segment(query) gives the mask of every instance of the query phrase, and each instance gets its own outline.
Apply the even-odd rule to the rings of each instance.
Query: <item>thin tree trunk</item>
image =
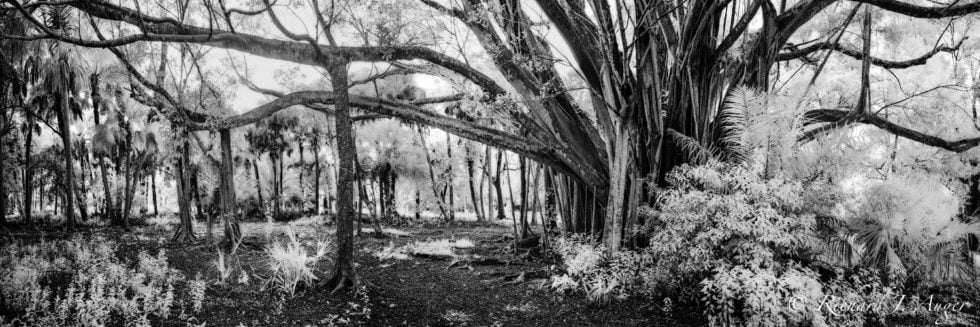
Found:
[[[4,182],[0,182],[0,225],[5,225],[6,223],[7,210],[8,198],[7,192],[5,186],[7,181],[2,181]],[[0,133],[0,174],[4,174],[6,171],[6,150],[5,141],[6,133]]]
[[[476,192],[476,187],[473,175],[473,158],[469,155],[472,155],[467,150],[466,159],[466,174],[469,178],[467,181],[470,187],[470,198],[473,202],[473,210],[476,214],[476,221],[484,221],[483,212],[483,208],[481,208],[480,200],[480,196]]]
[[[528,223],[528,204],[528,183],[530,172],[527,166],[527,161],[525,157],[520,157],[520,172],[521,176],[520,195],[520,219],[522,226],[522,236],[527,236],[529,228]]]
[[[73,205],[74,185],[72,156],[71,153],[71,145],[70,117],[68,100],[69,92],[67,82],[62,87],[61,93],[59,117],[59,127],[63,142],[63,155],[65,166],[65,179],[63,182],[65,186],[65,213],[68,232],[72,232],[75,227],[75,221]],[[62,67],[60,73],[68,77],[67,67]]]
[[[523,228],[519,228],[519,226],[523,225],[523,222],[518,220],[520,218],[517,212],[517,206],[515,202],[515,198],[512,185],[513,184],[511,174],[509,171],[506,172],[509,195],[509,200],[511,207],[512,221],[514,229],[515,235],[514,233],[515,240],[522,240],[525,236],[525,232]],[[509,170],[509,161],[506,157],[504,166]]]
[[[273,209],[273,214],[278,220],[280,216],[280,198],[278,183],[279,176],[277,172],[278,169],[277,160],[271,152],[269,156],[270,160],[270,167],[272,171],[272,185]]]
[[[305,212],[305,203],[307,199],[306,197],[304,179],[304,173],[305,167],[303,142],[299,140],[298,144],[299,152],[299,171],[298,175],[299,179],[298,184],[299,182],[301,204],[300,205],[300,212]]]
[[[284,182],[284,172],[285,168],[284,165],[285,151],[280,151],[278,159],[279,168],[278,172],[279,176],[277,180],[277,200],[278,202],[277,211],[281,213],[284,208],[284,200],[283,202],[284,192],[283,188]]]
[[[489,220],[495,219],[493,189],[493,177],[491,173],[492,167],[492,159],[490,146],[487,144],[483,162],[483,172],[484,176],[481,180],[481,185],[486,184],[486,197],[487,199],[486,204],[485,217]],[[481,195],[483,191],[482,186],[481,188]]]
[[[430,180],[432,190],[443,219],[449,221],[450,217],[446,210],[445,205],[443,200],[444,192],[439,192],[434,172],[433,163],[424,135],[420,126],[417,130],[420,140],[420,144],[421,144],[425,153]]]
[[[446,165],[448,173],[447,180],[448,186],[449,218],[450,222],[455,220],[454,197],[454,170],[452,150],[451,134],[447,133],[447,165]]]
[[[158,205],[157,189],[156,178],[157,169],[155,166],[153,170],[151,173],[151,180],[152,196],[152,200],[154,211],[154,216],[159,216]]]
[[[32,186],[33,178],[32,147],[34,131],[34,126],[35,122],[32,115],[28,115],[25,124],[27,125],[25,137],[25,151],[24,160],[25,160],[23,181],[24,187],[24,201],[22,217],[23,222],[27,224],[31,222],[32,208],[33,184]]]
[[[497,156],[497,164],[495,176],[493,180],[493,185],[496,191],[497,203],[497,220],[505,220],[506,216],[504,210],[504,206],[502,189],[501,182],[501,174],[503,170],[502,159],[503,161],[503,150],[499,150]]]
[[[105,211],[104,213],[110,221],[114,221],[115,219],[112,212],[113,205],[111,189],[108,179],[108,173],[103,156],[99,156],[97,159],[97,165],[99,166],[100,174],[104,190],[104,199]],[[98,74],[91,74],[90,79],[93,107],[93,115],[95,125],[100,125],[101,99],[102,101],[101,92],[100,79]],[[156,191],[154,187],[154,196]]]
[[[321,174],[320,167],[319,150],[317,146],[314,146],[313,148],[315,172],[314,173],[315,176],[314,187],[315,210],[317,215],[322,214],[322,200],[320,197],[320,186]]]
[[[415,217],[417,221],[421,221],[421,209],[420,190],[421,186],[417,186],[416,189],[415,196],[416,202],[415,200],[416,206],[416,210]]]
[[[356,164],[355,167],[356,189],[357,187],[356,203],[357,203],[355,212],[356,222],[356,228],[355,226],[356,235],[361,235],[362,231],[362,213],[364,200],[363,179],[362,175],[362,171],[359,164]],[[358,162],[356,158],[356,152],[355,155],[355,163]]]
[[[257,194],[258,195],[259,205],[260,209],[264,212],[265,208],[264,206],[264,202],[261,185],[259,171],[257,165],[257,158],[252,160],[252,166],[254,174]]]

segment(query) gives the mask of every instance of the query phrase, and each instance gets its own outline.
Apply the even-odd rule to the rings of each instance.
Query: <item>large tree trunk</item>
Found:
[[[180,222],[179,226],[171,242],[192,242],[196,240],[193,230],[193,221],[191,213],[191,180],[190,176],[189,147],[188,135],[185,131],[182,136],[183,140],[180,150],[181,154],[178,160],[177,169],[178,199]]]
[[[220,201],[221,213],[224,229],[224,236],[223,243],[232,250],[242,237],[238,219],[236,212],[237,208],[237,204],[234,181],[234,165],[232,153],[230,130],[222,128],[219,132],[221,152],[220,192]]]
[[[335,109],[336,113],[335,128],[337,135],[337,153],[339,170],[338,183],[338,211],[336,236],[337,240],[337,257],[335,274],[327,283],[327,287],[332,289],[331,293],[350,287],[358,285],[358,277],[354,268],[353,220],[355,215],[353,211],[353,191],[355,155],[356,150],[348,99],[347,62],[333,62],[328,69],[336,96]]]

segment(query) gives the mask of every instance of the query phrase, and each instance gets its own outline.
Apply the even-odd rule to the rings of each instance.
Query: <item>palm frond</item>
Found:
[[[709,149],[700,144],[700,142],[693,138],[668,127],[666,134],[670,135],[674,141],[675,144],[688,156],[688,160],[697,165],[703,164],[714,157]]]

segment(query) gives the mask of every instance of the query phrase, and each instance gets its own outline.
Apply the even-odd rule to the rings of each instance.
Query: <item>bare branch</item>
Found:
[[[964,152],[980,145],[980,137],[968,138],[957,140],[948,140],[898,125],[883,118],[877,115],[871,114],[856,117],[852,122],[872,125],[898,136],[915,142],[939,148],[958,153]],[[809,122],[828,122],[842,126],[847,125],[840,122],[848,120],[847,116],[853,112],[848,110],[828,109],[809,110],[805,115],[805,119]]]
[[[853,1],[865,3],[893,12],[917,18],[940,18],[961,16],[973,13],[980,12],[980,2],[975,2],[963,4],[955,4],[961,1],[955,1],[951,5],[943,7],[930,7],[915,5],[906,2],[893,0],[850,0]]]
[[[756,0],[748,10],[743,15],[739,21],[726,36],[716,49],[715,53],[721,53],[728,50],[740,37],[751,22],[764,1],[769,1],[767,0]]]
[[[952,46],[944,45],[938,46],[920,57],[902,61],[887,60],[871,56],[870,60],[871,64],[881,67],[891,69],[900,69],[924,64],[932,57],[943,52],[956,52],[968,37],[964,37]],[[778,54],[776,59],[779,61],[791,60],[804,57],[817,51],[826,50],[833,50],[862,61],[865,55],[860,51],[846,48],[839,43],[832,43],[824,42],[814,44],[806,47],[789,51]]]

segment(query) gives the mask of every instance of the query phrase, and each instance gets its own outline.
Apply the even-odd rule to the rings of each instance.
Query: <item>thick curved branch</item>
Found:
[[[350,95],[350,106],[376,114],[441,129],[449,133],[514,152],[557,169],[574,177],[572,170],[561,161],[557,159],[559,155],[548,145],[531,138],[519,136],[469,122],[429,112],[415,105],[361,96]],[[281,110],[297,105],[332,105],[335,98],[334,92],[324,91],[301,91],[283,95],[275,100],[238,115],[224,118],[212,118],[205,122],[188,122],[187,127],[189,131],[209,130],[239,127],[255,123]]]
[[[204,44],[209,46],[240,51],[267,58],[308,65],[322,65],[317,53],[321,53],[327,59],[335,58],[355,62],[383,62],[420,59],[446,68],[468,79],[492,95],[506,94],[505,89],[488,76],[464,63],[432,49],[416,46],[335,47],[324,45],[312,46],[305,42],[272,39],[249,34],[235,33],[218,29],[205,28],[180,23],[170,18],[161,18],[144,15],[134,10],[102,2],[73,2],[68,4],[94,17],[113,21],[126,22],[142,29],[142,33],[109,40],[89,40],[72,37],[48,30],[41,36],[3,36],[7,38],[25,38],[30,39],[49,38],[86,47],[108,48],[146,41],[153,42],[179,42]],[[34,24],[44,30],[40,23]]]
[[[975,2],[963,4],[955,4],[962,1],[954,1],[954,4],[943,7],[914,5],[903,1],[889,0],[850,0],[852,1],[870,4],[885,10],[917,18],[940,18],[961,16],[978,12],[980,12],[980,2]]]
[[[549,19],[569,45],[582,73],[584,78],[592,85],[601,85],[600,76],[600,70],[601,64],[597,61],[604,56],[600,48],[598,27],[586,17],[584,5],[576,1],[537,0],[538,4]]]
[[[965,37],[952,46],[944,45],[938,46],[922,56],[907,60],[901,61],[888,60],[875,57],[870,57],[870,63],[883,68],[894,69],[906,68],[924,64],[932,57],[943,52],[953,52],[958,50],[967,38]],[[776,59],[779,61],[791,60],[805,57],[815,52],[823,50],[831,50],[836,51],[859,60],[864,60],[864,54],[860,51],[843,47],[840,43],[834,43],[824,42],[785,52],[779,53]]]
[[[731,29],[724,39],[715,50],[715,53],[721,53],[726,51],[739,39],[756,15],[756,13],[760,8],[763,2],[769,0],[756,0],[740,19],[738,23]]]
[[[857,116],[853,118],[853,122],[872,125],[898,136],[915,142],[939,148],[958,153],[964,152],[980,145],[980,137],[970,138],[966,138],[958,140],[948,140],[898,125],[874,114]],[[840,122],[850,120],[849,115],[853,116],[852,111],[833,109],[820,109],[808,111],[804,116],[808,123],[821,122],[828,122],[840,126],[845,126],[848,124]]]

